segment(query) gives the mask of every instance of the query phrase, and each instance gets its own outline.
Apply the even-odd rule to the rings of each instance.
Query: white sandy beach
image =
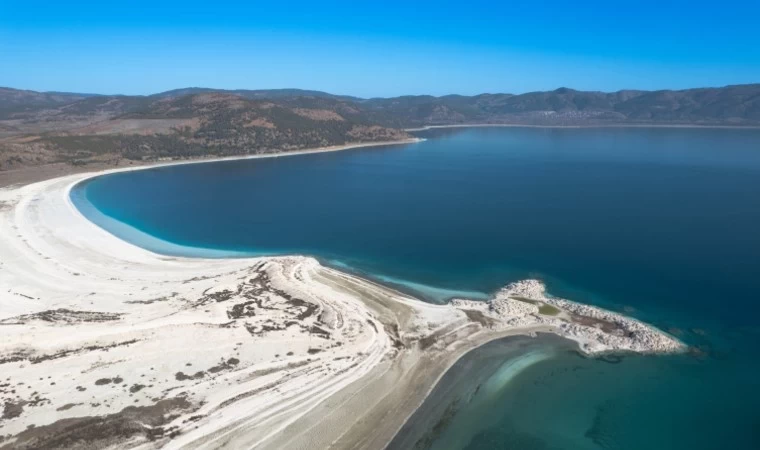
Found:
[[[303,256],[238,259],[206,259],[169,257],[149,252],[117,238],[87,220],[70,202],[70,188],[94,174],[77,174],[24,186],[0,189],[0,397],[4,407],[0,422],[0,448],[135,448],[383,448],[451,364],[469,350],[490,340],[516,333],[553,332],[577,341],[586,353],[610,351],[670,352],[684,349],[678,341],[646,325],[617,314],[547,296],[538,281],[511,284],[488,302],[458,300],[444,306],[424,303],[387,288],[319,264],[315,259]],[[558,309],[558,313],[545,314],[545,304]]]

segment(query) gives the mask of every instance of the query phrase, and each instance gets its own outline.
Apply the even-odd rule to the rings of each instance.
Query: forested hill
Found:
[[[237,95],[212,91],[174,96],[91,96],[69,103],[42,99],[35,105],[20,106],[0,120],[0,170],[59,162],[81,165],[96,163],[115,165],[124,160],[136,161],[258,154],[355,143],[402,140],[410,137],[404,130],[380,126],[352,103],[329,97],[293,97],[255,100]]]

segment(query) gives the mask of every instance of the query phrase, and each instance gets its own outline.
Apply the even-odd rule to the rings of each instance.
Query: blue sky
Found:
[[[563,1],[426,1],[408,2],[392,0],[374,2],[326,1],[134,1],[129,2],[0,0],[0,86],[31,89],[103,93],[146,94],[187,86],[248,89],[295,87],[366,97],[411,94],[475,94],[485,92],[524,92],[565,86],[588,90],[647,89],[682,88],[760,82],[760,1]]]

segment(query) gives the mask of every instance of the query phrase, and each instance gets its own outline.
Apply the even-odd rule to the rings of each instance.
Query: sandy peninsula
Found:
[[[464,353],[491,340],[510,335],[550,332],[578,341],[580,350],[589,354],[608,351],[673,352],[684,350],[681,342],[645,324],[614,313],[548,296],[539,281],[528,280],[507,286],[487,302],[459,299],[444,305],[428,304],[383,286],[319,264],[314,258],[302,256],[225,259],[178,258],[155,254],[118,239],[84,218],[70,201],[70,188],[94,174],[76,174],[0,191],[0,449],[105,448],[384,448],[445,372]]]

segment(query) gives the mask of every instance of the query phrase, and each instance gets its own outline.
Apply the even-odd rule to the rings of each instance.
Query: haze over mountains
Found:
[[[760,126],[760,84],[673,91],[620,91],[611,93],[580,91],[564,88],[551,91],[520,94],[484,94],[473,96],[450,95],[439,97],[421,95],[370,99],[297,89],[251,90],[224,90],[205,88],[184,88],[146,96],[106,95],[34,91],[0,88],[0,170],[57,162],[84,164],[96,162],[115,165],[122,160],[152,160],[162,158],[184,158],[214,155],[220,156],[292,150],[349,143],[398,140],[410,137],[403,129],[439,125],[489,124],[511,124],[563,126],[622,125],[711,125]]]

